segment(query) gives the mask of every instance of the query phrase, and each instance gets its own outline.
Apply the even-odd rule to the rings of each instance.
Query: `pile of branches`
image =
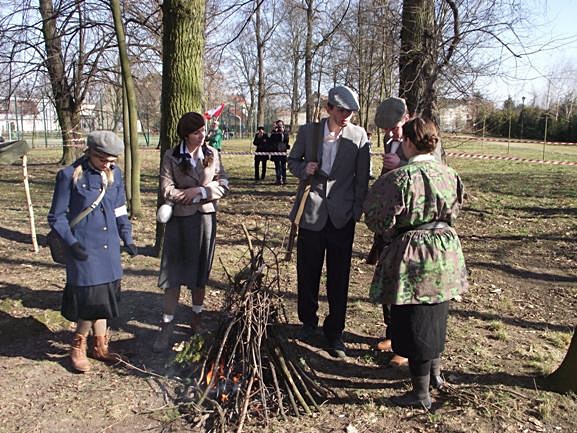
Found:
[[[226,317],[213,337],[205,345],[205,356],[200,368],[188,389],[188,415],[196,426],[214,432],[243,431],[243,427],[249,418],[266,426],[272,418],[308,415],[320,410],[320,405],[335,393],[324,386],[314,372],[299,355],[294,343],[285,336],[288,321],[283,307],[279,276],[279,262],[275,253],[266,247],[266,234],[259,249],[255,251],[247,230],[243,225],[251,260],[234,276],[228,275],[231,287],[226,296],[224,312]],[[273,266],[265,264],[265,250],[274,262]]]

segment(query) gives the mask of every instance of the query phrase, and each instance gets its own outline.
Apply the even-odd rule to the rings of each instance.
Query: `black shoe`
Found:
[[[341,338],[336,338],[334,339],[329,339],[329,345],[328,349],[330,355],[334,357],[342,359],[346,358],[346,347],[344,343]]]
[[[375,176],[371,175],[369,177],[370,180],[374,180],[375,178]]]
[[[431,373],[430,380],[430,387],[434,389],[441,390],[443,390],[445,383],[443,379],[440,375],[432,375]]]
[[[316,326],[311,325],[307,324],[303,324],[297,333],[297,339],[304,341],[307,341],[312,339],[316,335],[317,331],[317,330]]]
[[[390,398],[391,402],[398,406],[405,407],[415,408],[420,409],[430,409],[432,404],[430,397],[431,396],[427,396],[422,399],[419,398],[414,391],[410,391],[400,396],[394,396]]]

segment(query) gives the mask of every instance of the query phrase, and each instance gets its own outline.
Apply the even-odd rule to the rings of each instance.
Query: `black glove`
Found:
[[[78,242],[77,242],[70,246],[71,253],[72,255],[76,260],[83,261],[87,260],[88,256],[84,247]]]
[[[134,257],[135,256],[138,254],[138,249],[136,245],[134,244],[129,244],[125,245],[126,250],[130,256]]]

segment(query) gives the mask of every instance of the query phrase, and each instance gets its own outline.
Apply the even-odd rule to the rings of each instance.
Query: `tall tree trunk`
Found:
[[[128,123],[130,155],[130,182],[127,182],[126,188],[130,190],[128,203],[131,215],[133,217],[140,218],[142,213],[141,207],[140,186],[140,162],[138,141],[137,118],[137,104],[136,93],[126,46],[124,27],[123,25],[119,0],[110,0],[110,4],[113,16],[116,35],[117,36],[118,46],[125,96],[124,101],[126,105],[128,113]],[[125,121],[123,129],[127,130],[127,125]]]
[[[305,73],[305,87],[306,123],[312,122],[314,107],[314,102],[312,99],[312,72],[313,50],[313,39],[312,41],[313,34],[314,12],[314,0],[306,0],[306,27],[305,52],[304,56],[305,68],[304,75]]]
[[[257,83],[257,121],[258,125],[264,125],[265,115],[264,111],[265,89],[264,62],[264,42],[261,35],[261,2],[256,0],[255,19],[255,35],[257,51],[257,72],[258,76]]]
[[[562,363],[557,370],[545,378],[545,385],[548,389],[559,392],[570,392],[577,393],[577,326],[574,330],[572,339],[567,353]]]
[[[439,116],[437,104],[436,83],[441,71],[448,65],[457,45],[461,41],[459,13],[455,0],[443,0],[451,11],[453,20],[452,35],[449,36],[443,33],[441,25],[437,26],[435,18],[435,2],[424,0],[403,0],[401,39],[401,50],[399,62],[400,88],[400,96],[406,99],[408,109],[410,113],[427,117],[439,125]]]
[[[297,49],[295,52],[293,49],[292,58],[292,73],[291,106],[291,118],[290,122],[291,130],[291,134],[296,134],[298,127],[298,114],[300,109],[299,86],[299,71],[300,57]]]
[[[64,62],[62,54],[62,42],[57,30],[57,19],[52,0],[39,0],[40,12],[43,20],[42,28],[47,58],[46,65],[51,83],[56,112],[61,130],[63,142],[62,164],[69,164],[77,158],[81,146],[80,115],[80,104],[75,100],[71,86],[66,76]]]
[[[402,14],[401,47],[399,66],[400,86],[399,90],[400,96],[406,100],[409,112],[413,114],[422,114],[426,111],[431,111],[431,107],[426,107],[423,98],[426,83],[433,78],[434,67],[432,61],[436,54],[432,38],[435,23],[434,16],[434,2],[426,0],[404,0]]]
[[[124,157],[124,172],[125,182],[126,198],[128,203],[130,203],[132,195],[132,189],[129,187],[132,183],[132,150],[129,145],[125,146]],[[122,125],[128,125],[129,123],[128,103],[127,102],[126,91],[124,83],[122,83]],[[124,127],[122,133],[123,131],[123,138],[125,143],[130,143],[130,132],[129,128]]]
[[[203,75],[204,29],[205,0],[165,0],[162,6],[163,12],[163,71],[161,101],[160,149],[160,162],[168,149],[179,140],[176,131],[178,121],[183,114],[190,111],[201,111],[202,103]],[[158,255],[161,251],[163,236],[163,224],[157,223],[156,230],[155,249]],[[159,207],[164,202],[159,189],[157,203]]]

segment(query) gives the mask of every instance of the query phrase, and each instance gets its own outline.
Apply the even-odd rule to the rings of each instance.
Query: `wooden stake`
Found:
[[[25,153],[22,158],[23,175],[26,198],[29,215],[30,226],[32,242],[35,254],[39,252],[39,248],[36,233],[34,213],[32,204],[30,191],[28,178],[27,163],[27,156]]]

